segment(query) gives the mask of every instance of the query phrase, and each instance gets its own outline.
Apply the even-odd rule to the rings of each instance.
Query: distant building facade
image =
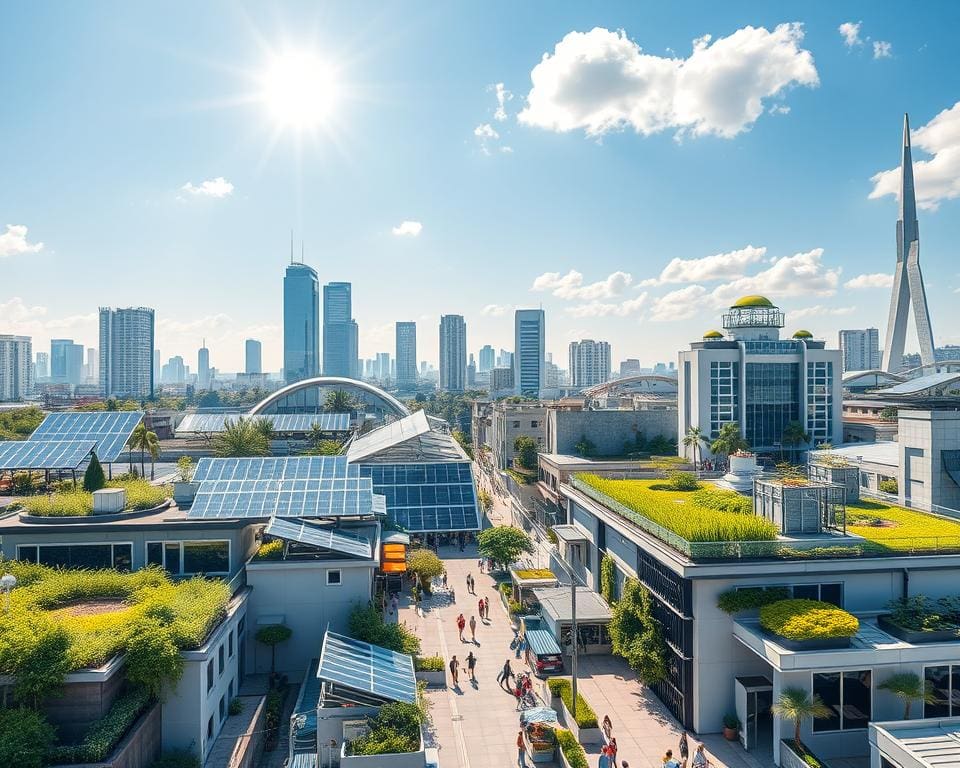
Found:
[[[608,342],[587,339],[571,342],[569,346],[569,368],[570,382],[573,387],[587,387],[606,382],[610,377],[610,346]]]
[[[338,376],[356,379],[360,378],[358,353],[358,327],[352,316],[352,285],[348,282],[331,282],[323,286],[323,374],[327,376]]]
[[[499,367],[490,370],[489,392],[491,397],[495,398],[507,396],[512,394],[514,390],[514,372],[512,367],[503,368]]]
[[[198,387],[202,390],[207,390],[211,388],[211,374],[209,356],[209,350],[205,347],[205,343],[198,351]]]
[[[49,353],[45,352],[36,352],[35,377],[35,381],[49,378],[50,374],[50,360]]]
[[[517,394],[528,397],[539,397],[541,389],[545,387],[545,317],[543,309],[528,309],[515,311],[515,341],[513,365],[514,369],[514,386]]]
[[[248,338],[245,342],[245,374],[262,374],[262,346],[260,341]]]
[[[485,345],[479,350],[478,359],[478,372],[483,373],[491,371],[495,366],[495,352],[491,345]]]
[[[34,385],[32,340],[30,336],[5,335],[0,335],[0,401],[18,401],[33,394]]]
[[[395,352],[396,366],[396,384],[400,390],[415,388],[417,383],[417,355],[416,322],[396,322],[396,348]]]
[[[154,388],[153,366],[155,329],[154,309],[140,307],[136,308],[101,308],[99,318],[100,359],[99,368],[100,391],[104,397],[119,397],[145,399],[152,396]]]
[[[52,339],[50,356],[51,362],[51,380],[55,383],[65,383],[75,387],[83,381],[83,365],[84,349],[83,345],[75,343],[72,339]]]
[[[466,380],[467,353],[466,348],[466,324],[462,315],[443,315],[440,322],[439,333],[439,387],[441,391],[450,392],[461,392],[465,390]]]
[[[881,361],[879,346],[879,331],[875,328],[844,330],[839,331],[839,347],[840,347],[843,372],[852,371],[862,371],[879,369]]]
[[[318,376],[320,372],[319,337],[319,282],[317,274],[313,268],[301,263],[293,263],[287,266],[283,282],[284,336],[283,362],[285,382],[290,383]]]

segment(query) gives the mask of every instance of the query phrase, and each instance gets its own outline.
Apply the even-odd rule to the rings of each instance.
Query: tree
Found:
[[[536,441],[531,436],[521,435],[515,439],[514,443],[515,457],[515,461],[519,467],[530,470],[536,469],[538,449]]]
[[[783,689],[778,699],[771,708],[772,712],[779,717],[794,721],[794,742],[797,749],[803,748],[800,736],[802,721],[808,718],[821,719],[831,716],[831,710],[823,702],[819,695],[815,694],[811,697],[805,689],[793,687]]]
[[[292,635],[292,630],[284,624],[271,624],[262,627],[257,631],[255,637],[257,641],[267,646],[271,649],[271,668],[270,672],[271,678],[275,675],[275,662],[276,646],[281,643],[289,639]]]
[[[616,567],[612,557],[605,553],[601,560],[600,577],[601,595],[608,604],[613,604],[615,597]]]
[[[41,768],[47,764],[48,753],[53,745],[55,738],[55,730],[41,713],[27,708],[15,708],[11,709],[0,709],[0,765],[22,768]]]
[[[693,458],[695,467],[700,465],[699,459],[702,457],[701,444],[705,444],[708,442],[706,437],[699,426],[691,426],[683,437],[682,444],[686,447],[693,447]]]
[[[897,421],[898,417],[898,408],[895,406],[886,406],[879,412],[879,419],[882,421]]]
[[[274,424],[273,420],[267,417],[262,416],[251,419],[251,423],[253,427],[264,439],[268,444],[273,439],[275,434],[274,429]]]
[[[141,421],[136,427],[128,440],[128,446],[134,450],[139,450],[141,463],[141,477],[145,476],[145,456],[149,452],[153,461],[159,456],[159,441],[156,433],[148,430],[144,422]]]
[[[722,426],[717,437],[710,444],[710,451],[715,454],[728,457],[732,454],[742,451],[748,451],[750,446],[745,439],[741,436],[739,425],[734,422],[728,422]]]
[[[578,455],[585,457],[589,457],[595,454],[596,448],[595,444],[584,435],[581,435],[581,439],[575,446],[575,450]]]
[[[307,443],[314,448],[319,448],[320,444],[326,440],[326,433],[317,422],[313,422],[306,436]]]
[[[224,430],[216,435],[213,440],[213,452],[216,457],[238,457],[261,456],[269,455],[269,443],[248,419],[241,417],[235,421],[228,419],[225,422]]]
[[[105,487],[106,481],[102,466],[99,461],[94,452],[84,474],[83,487],[84,490],[91,493]]]
[[[891,693],[901,700],[904,704],[904,713],[902,719],[906,720],[910,719],[911,704],[915,700],[919,700],[926,704],[938,704],[939,700],[930,681],[923,680],[916,674],[907,672],[894,674],[881,683],[878,687]]]
[[[624,583],[622,595],[612,606],[609,628],[613,652],[625,659],[641,681],[648,686],[663,680],[667,673],[667,653],[661,624],[653,615],[653,606],[651,594],[637,579],[627,578]]]
[[[325,397],[323,411],[329,413],[348,413],[353,411],[357,406],[357,404],[352,396],[344,390],[340,389],[328,391]]]
[[[192,457],[188,456],[181,456],[177,462],[177,467],[181,482],[188,483],[192,481],[193,474],[194,470]]]
[[[343,446],[335,440],[326,439],[319,441],[319,444],[305,451],[303,455],[335,456],[341,453]]]
[[[469,437],[465,432],[460,429],[454,429],[451,434],[470,459],[473,459],[473,447]]]
[[[534,547],[530,538],[522,529],[512,526],[501,525],[492,527],[480,532],[477,537],[479,553],[498,564],[508,565],[516,561],[522,553],[534,553]]]
[[[430,585],[432,579],[443,574],[445,570],[442,560],[431,550],[422,548],[409,551],[407,555],[407,570],[416,575],[424,592],[431,593]]]
[[[800,445],[809,443],[810,439],[810,435],[806,433],[801,423],[797,421],[791,421],[784,427],[780,443],[784,446],[788,446],[795,450]]]

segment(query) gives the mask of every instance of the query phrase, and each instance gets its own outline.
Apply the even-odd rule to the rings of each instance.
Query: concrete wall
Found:
[[[42,705],[43,712],[57,729],[59,738],[68,743],[82,738],[92,724],[105,715],[121,691],[125,678],[120,664],[113,663],[103,670],[69,674],[59,695],[47,698]]]
[[[634,445],[639,432],[648,440],[660,435],[676,441],[678,427],[676,410],[670,409],[641,411],[614,410],[576,411],[552,410],[547,414],[547,452],[553,453],[576,455],[576,445],[584,436],[595,444],[597,456],[623,455],[625,444]]]
[[[960,487],[944,470],[941,451],[960,449],[960,411],[901,411],[899,415],[899,435],[901,475],[899,491],[901,502],[912,502],[923,505],[937,505],[953,509],[960,509]]]
[[[155,704],[147,712],[140,716],[127,735],[118,745],[106,760],[92,764],[72,764],[69,768],[148,768],[159,758],[161,750],[161,704]]]
[[[533,438],[537,443],[539,452],[546,452],[546,408],[533,405],[514,405],[501,403],[494,407],[491,423],[491,442],[495,465],[502,470],[511,467],[515,456],[514,443],[517,437],[525,435]]]

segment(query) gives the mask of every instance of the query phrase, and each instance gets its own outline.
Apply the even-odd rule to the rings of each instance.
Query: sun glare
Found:
[[[333,68],[313,54],[305,52],[288,52],[276,56],[269,64],[261,79],[262,87],[261,97],[272,119],[279,125],[300,130],[317,128],[331,117],[336,107],[337,89]]]

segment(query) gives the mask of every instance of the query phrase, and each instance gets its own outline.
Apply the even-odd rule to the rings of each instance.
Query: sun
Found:
[[[331,66],[313,53],[301,51],[290,51],[276,55],[270,60],[261,77],[261,98],[271,118],[279,127],[300,130],[316,129],[328,121],[335,114],[338,98],[336,72]]]

